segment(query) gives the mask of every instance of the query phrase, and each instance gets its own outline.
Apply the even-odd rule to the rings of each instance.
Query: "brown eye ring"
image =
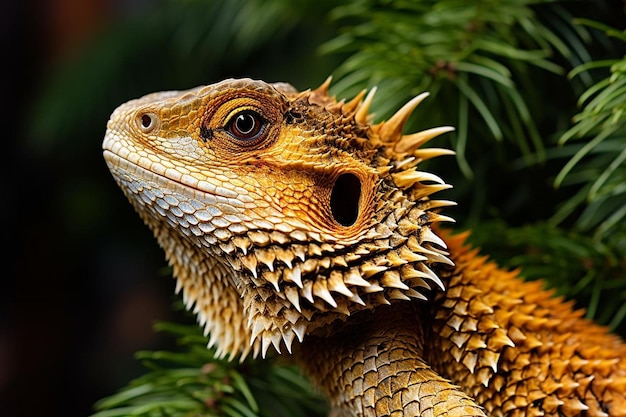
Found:
[[[244,110],[237,113],[226,123],[225,130],[229,135],[238,140],[245,141],[252,141],[258,139],[263,133],[267,123],[265,119],[261,117],[261,115],[254,111],[250,110]]]

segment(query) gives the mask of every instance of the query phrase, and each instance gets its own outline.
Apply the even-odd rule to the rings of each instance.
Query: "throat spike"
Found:
[[[287,331],[282,334],[283,341],[289,354],[292,354],[292,347],[293,341],[295,337],[295,333],[291,331]]]
[[[289,301],[295,307],[298,312],[301,312],[300,299],[300,295],[299,297],[298,290],[294,287],[287,287],[285,291],[286,296]]]
[[[261,341],[262,345],[262,349],[261,354],[262,358],[266,358],[267,352],[272,342],[272,340],[269,334],[263,332]]]
[[[335,309],[338,305],[330,293],[327,286],[326,280],[318,279],[313,285],[313,294],[318,297],[325,301]]]

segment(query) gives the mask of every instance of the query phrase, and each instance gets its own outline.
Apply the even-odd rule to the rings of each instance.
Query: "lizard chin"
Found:
[[[413,299],[422,300],[432,299],[432,291],[442,291],[445,285],[431,269],[434,263],[454,265],[448,258],[444,242],[426,225],[421,228],[421,235],[401,236],[397,233],[388,235],[385,244],[377,243],[378,248],[387,248],[370,258],[362,260],[356,265],[342,253],[329,254],[299,260],[291,265],[258,272],[254,278],[248,269],[238,274],[238,290],[242,296],[247,328],[250,333],[250,344],[254,346],[254,356],[265,356],[270,346],[280,353],[283,345],[290,354],[294,340],[302,342],[306,335],[313,333],[336,321],[346,320],[355,313],[398,302],[405,302]],[[411,223],[416,224],[428,214],[416,207],[406,213]],[[372,244],[365,242],[355,248],[357,254]],[[379,236],[385,224],[375,226]],[[252,256],[267,256],[252,253]]]

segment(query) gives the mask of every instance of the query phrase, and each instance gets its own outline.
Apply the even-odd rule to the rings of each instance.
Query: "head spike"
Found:
[[[330,87],[332,80],[332,75],[327,77],[327,78],[321,85],[311,92],[313,94],[324,96],[328,96],[329,87]]]
[[[344,115],[347,115],[352,113],[360,106],[367,91],[367,90],[363,89],[360,93],[356,95],[353,99],[343,105],[341,110]]]
[[[375,85],[369,92],[365,98],[363,102],[358,108],[355,115],[355,120],[358,124],[363,125],[368,125],[370,116],[368,113],[373,100],[373,98],[377,90]]]
[[[455,152],[453,150],[442,148],[425,148],[423,149],[419,149],[413,152],[413,155],[423,161],[436,157],[447,155],[455,155]]]
[[[379,134],[383,142],[394,142],[401,138],[403,128],[412,112],[430,93],[425,92],[425,93],[420,94],[408,102],[400,109],[387,121],[381,123]]]
[[[394,146],[394,151],[399,153],[406,152],[412,152],[423,145],[430,140],[440,135],[454,130],[454,128],[450,126],[442,126],[433,128],[407,135],[402,136]]]
[[[411,187],[418,182],[432,182],[441,185],[445,185],[445,181],[436,175],[428,172],[413,170],[408,170],[392,174],[392,177],[396,186],[405,189]]]
[[[330,75],[320,86],[313,90],[301,93],[308,98],[309,103],[325,107],[331,104],[335,104],[334,98],[329,97],[328,93],[332,78]]]

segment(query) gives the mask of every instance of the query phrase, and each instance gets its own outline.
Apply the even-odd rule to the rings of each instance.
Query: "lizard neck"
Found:
[[[439,415],[442,410],[446,410],[449,416],[484,416],[481,408],[455,386],[435,373],[423,359],[423,330],[420,325],[414,303],[406,302],[383,307],[355,314],[350,321],[334,324],[332,329],[324,334],[309,335],[295,354],[297,360],[311,380],[329,398],[333,416],[387,416],[396,414],[406,416]]]

